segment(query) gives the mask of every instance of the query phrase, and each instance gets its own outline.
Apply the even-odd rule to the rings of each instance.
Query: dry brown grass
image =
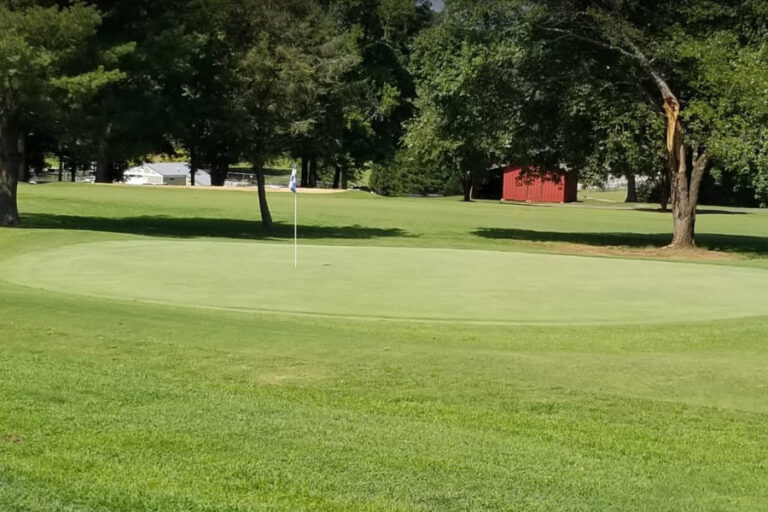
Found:
[[[698,248],[686,249],[659,247],[596,246],[584,244],[544,242],[539,244],[548,251],[569,254],[592,256],[603,256],[656,259],[690,261],[729,261],[745,259],[741,256],[724,252],[707,250]]]

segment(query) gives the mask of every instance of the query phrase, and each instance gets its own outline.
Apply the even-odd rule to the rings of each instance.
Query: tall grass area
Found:
[[[323,317],[175,306],[49,291],[0,281],[0,510],[9,512],[248,511],[413,511],[520,510],[543,511],[761,511],[768,501],[768,315],[729,320],[618,325],[505,325]],[[478,265],[483,265],[483,251],[581,252],[613,245],[633,249],[662,246],[669,238],[671,218],[655,211],[582,205],[548,207],[485,202],[463,204],[454,199],[385,199],[358,192],[298,196],[303,243],[344,246],[476,249]],[[0,262],[70,245],[125,240],[289,243],[293,201],[290,194],[274,193],[269,196],[279,226],[269,234],[259,228],[257,196],[251,192],[77,185],[45,185],[21,188],[22,230],[0,230]],[[729,251],[717,264],[766,267],[768,215],[763,211],[710,209],[698,221],[701,246]],[[443,293],[461,296],[462,289],[446,281]],[[250,261],[222,262],[235,272]],[[361,280],[357,294],[375,293]],[[657,283],[662,295],[670,281]]]

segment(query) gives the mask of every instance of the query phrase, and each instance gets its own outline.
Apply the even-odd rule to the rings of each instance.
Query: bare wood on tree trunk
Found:
[[[700,183],[710,162],[706,150],[695,156],[693,168],[689,179],[687,152],[683,127],[680,119],[681,111],[680,102],[669,85],[655,69],[652,63],[635,43],[629,40],[622,42],[626,47],[608,43],[580,35],[564,29],[553,28],[548,31],[586,42],[594,46],[616,52],[632,60],[644,70],[654,82],[661,94],[667,123],[667,149],[669,166],[668,173],[670,183],[673,217],[674,233],[670,248],[689,248],[695,246],[695,216],[698,203]]]
[[[671,248],[688,248],[695,247],[695,226],[700,187],[710,159],[707,150],[700,151],[697,145],[693,151],[692,167],[689,171],[688,153],[684,139],[684,134],[680,119],[680,106],[676,97],[669,92],[665,97],[664,107],[667,118],[667,148],[669,159],[669,175],[670,179],[674,229],[673,239],[669,246]]]
[[[629,44],[637,60],[650,74],[663,98],[663,107],[667,122],[667,147],[674,232],[669,248],[695,248],[695,220],[701,182],[709,162],[707,151],[694,155],[694,165],[689,177],[687,150],[683,127],[681,121],[681,105],[668,83],[656,72],[648,59],[635,45]]]
[[[679,120],[680,112],[680,107],[676,97],[670,92],[665,92],[664,106],[667,122],[667,145],[668,161],[670,177],[673,213],[674,233],[673,240],[669,247],[691,247],[695,245],[693,234],[693,226],[690,211],[687,161],[681,125]]]

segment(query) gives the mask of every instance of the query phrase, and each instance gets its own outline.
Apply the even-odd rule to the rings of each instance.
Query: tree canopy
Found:
[[[431,139],[419,136],[425,125],[439,126],[449,160],[465,174],[491,161],[514,162],[537,169],[557,165],[593,174],[602,172],[653,174],[658,164],[659,142],[666,148],[666,179],[670,185],[674,224],[673,246],[687,247],[694,244],[695,216],[702,179],[709,173],[718,178],[729,175],[734,183],[752,187],[757,198],[765,198],[765,174],[766,81],[768,77],[767,12],[764,3],[747,0],[716,1],[684,0],[680,2],[607,0],[558,1],[506,0],[483,5],[463,0],[449,1],[437,27],[422,34],[415,46],[424,48],[415,64],[424,106],[413,126],[412,148],[422,153],[434,150]],[[664,120],[667,130],[661,130],[653,115]]]
[[[193,175],[202,167],[210,168],[214,184],[223,184],[231,164],[249,162],[260,186],[261,211],[265,226],[271,225],[264,187],[264,165],[269,158],[287,156],[302,161],[302,186],[317,186],[321,172],[332,172],[334,186],[344,186],[355,172],[373,165],[372,186],[385,193],[430,193],[462,185],[468,201],[474,177],[496,166],[517,164],[534,173],[558,168],[580,173],[584,182],[601,182],[608,174],[647,177],[659,185],[661,203],[671,203],[674,222],[673,247],[694,245],[696,210],[703,184],[713,182],[768,205],[768,9],[763,1],[751,0],[647,0],[500,0],[492,2],[448,0],[438,13],[421,0],[172,0],[168,2],[97,0],[86,2],[19,0],[0,4],[0,224],[17,224],[16,187],[30,161],[40,161],[45,151],[84,165],[93,162],[97,181],[113,181],[128,163],[161,153],[189,155]]]
[[[62,105],[81,103],[93,98],[101,88],[124,78],[124,74],[117,68],[108,69],[105,65],[93,65],[93,43],[101,18],[96,7],[77,4],[65,7],[47,6],[43,3],[18,1],[0,4],[0,225],[15,225],[18,221],[16,190],[19,175],[23,174],[24,156],[27,137],[32,130],[51,123],[51,119],[62,113]]]

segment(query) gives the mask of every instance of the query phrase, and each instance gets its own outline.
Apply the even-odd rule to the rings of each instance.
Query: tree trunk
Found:
[[[108,122],[99,135],[95,175],[95,183],[111,183],[111,163],[108,150],[109,148],[109,138],[111,134],[112,125]]]
[[[13,119],[6,118],[0,121],[0,226],[6,227],[18,225],[19,221],[17,201],[17,192],[19,169],[21,158],[19,151],[19,138],[21,131]]]
[[[58,157],[59,162],[58,169],[58,182],[62,182],[63,180],[64,166],[64,159],[62,154],[59,154]]]
[[[347,165],[348,164],[343,164],[341,170],[341,187],[343,190],[347,190],[349,185],[349,169]]]
[[[317,161],[317,157],[313,155],[309,160],[309,188],[317,188],[318,180]]]
[[[110,169],[111,165],[105,153],[103,153],[100,149],[96,164],[95,183],[110,183]]]
[[[193,188],[196,184],[197,160],[196,153],[194,147],[190,151],[190,184]]]
[[[637,199],[636,176],[632,173],[626,173],[627,183],[627,195],[625,201],[627,203],[637,203],[638,199]]]
[[[125,168],[121,165],[116,163],[110,159],[110,164],[108,169],[108,173],[109,181],[113,183],[118,182],[122,182],[124,177]]]
[[[333,182],[333,189],[339,189],[341,176],[342,172],[341,165],[342,164],[336,163],[335,168],[335,170]]]
[[[472,175],[470,171],[467,171],[464,176],[462,183],[464,195],[463,200],[465,202],[471,202],[472,198],[471,199],[473,185],[472,180]]]
[[[76,182],[76,178],[77,166],[76,165],[72,165],[71,170],[70,180],[73,184],[74,183]]]
[[[669,176],[669,171],[662,173],[660,185],[660,193],[659,200],[661,208],[663,212],[667,212],[669,208],[670,193]]]
[[[694,155],[692,161],[692,168],[689,174],[688,155],[684,140],[684,134],[680,119],[680,106],[675,96],[669,92],[665,92],[665,101],[664,105],[668,126],[667,141],[674,233],[670,248],[690,248],[695,247],[695,225],[700,185],[709,162],[709,157],[706,151],[699,154],[698,148],[694,150]]]
[[[301,167],[300,188],[307,188],[309,183],[309,158],[305,155],[301,157]]]
[[[229,164],[226,162],[218,162],[213,165],[211,172],[211,185],[219,187],[224,186],[228,175],[229,169]]]
[[[259,156],[254,164],[254,171],[257,183],[259,204],[262,223],[264,230],[271,231],[273,227],[273,223],[267,200],[264,171],[265,159]]]
[[[18,166],[18,180],[21,182],[26,182],[30,181],[30,177],[28,161],[27,136],[25,133],[20,133],[18,137],[18,151],[20,159]]]

